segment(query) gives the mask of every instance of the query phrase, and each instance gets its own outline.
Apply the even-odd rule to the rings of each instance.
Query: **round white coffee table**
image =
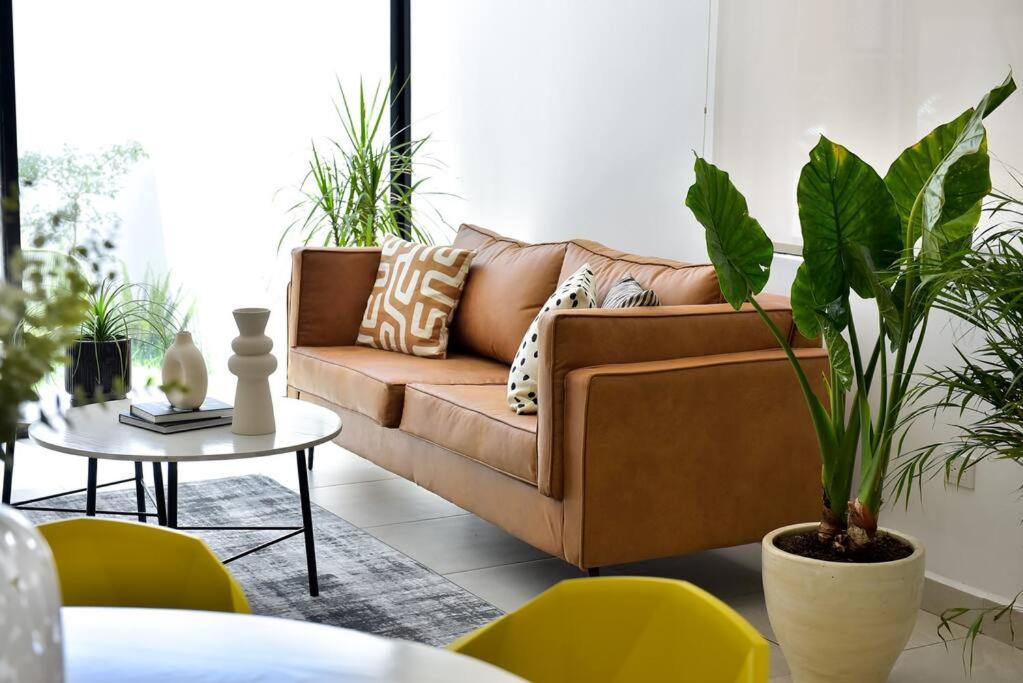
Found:
[[[300,534],[304,535],[311,595],[318,595],[315,549],[307,473],[306,451],[337,436],[342,428],[340,417],[326,408],[291,398],[281,398],[274,401],[277,432],[268,435],[245,436],[232,433],[229,425],[166,435],[119,423],[118,415],[129,410],[130,400],[113,401],[68,409],[64,420],[47,425],[38,420],[30,426],[29,435],[37,444],[52,450],[88,458],[88,472],[86,492],[86,516],[96,516],[97,464],[99,459],[153,463],[157,516],[160,524],[183,530],[266,530],[287,531],[285,535],[224,560],[225,564],[256,551]],[[294,451],[297,460],[302,526],[178,526],[178,463],[259,457]],[[161,463],[167,463],[167,480],[165,497]]]

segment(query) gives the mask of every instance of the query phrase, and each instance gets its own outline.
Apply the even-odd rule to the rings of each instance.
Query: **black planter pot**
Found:
[[[78,340],[67,348],[65,370],[65,388],[75,401],[90,401],[123,399],[131,388],[131,339],[122,338],[115,341],[98,342],[87,340]]]

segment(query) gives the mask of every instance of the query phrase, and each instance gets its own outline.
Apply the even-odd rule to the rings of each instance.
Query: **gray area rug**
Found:
[[[229,567],[244,588],[254,613],[317,622],[433,645],[442,645],[502,615],[500,610],[330,512],[312,504],[320,588],[319,597],[309,596],[303,539],[300,535],[230,563]],[[298,495],[269,477],[253,475],[179,484],[179,525],[301,525]],[[197,532],[221,558],[229,557],[284,533],[263,531],[205,531]],[[125,490],[99,490],[99,509],[135,510],[134,488]],[[54,501],[55,506],[84,507],[84,496],[72,496]],[[57,513],[31,512],[30,517],[37,522],[66,517]]]

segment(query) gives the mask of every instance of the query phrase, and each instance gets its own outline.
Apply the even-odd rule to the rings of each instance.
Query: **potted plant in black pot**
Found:
[[[75,403],[123,399],[131,388],[132,342],[152,344],[153,340],[164,349],[170,344],[178,323],[174,308],[163,304],[150,296],[148,287],[143,284],[105,279],[88,294],[86,320],[80,325],[78,338],[67,347],[65,367],[65,388]]]

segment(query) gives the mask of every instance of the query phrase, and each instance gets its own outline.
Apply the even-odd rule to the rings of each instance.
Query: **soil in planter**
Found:
[[[816,530],[776,538],[774,544],[780,549],[791,554],[812,559],[836,562],[853,563],[880,563],[894,561],[907,557],[913,553],[913,546],[890,534],[878,532],[874,543],[862,553],[854,555],[837,551],[833,546],[823,544],[818,540]]]

